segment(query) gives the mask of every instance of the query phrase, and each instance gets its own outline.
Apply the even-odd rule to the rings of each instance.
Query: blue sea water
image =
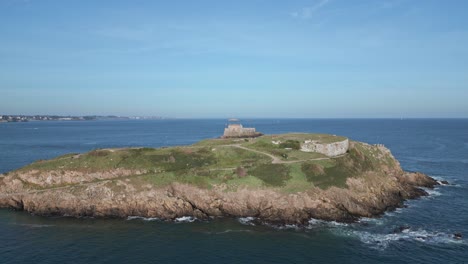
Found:
[[[450,186],[442,186],[430,191],[430,196],[406,202],[406,208],[401,208],[375,219],[364,219],[354,224],[329,223],[313,220],[307,228],[254,225],[247,219],[221,219],[209,221],[196,221],[181,218],[179,222],[166,222],[155,219],[79,219],[63,217],[43,217],[0,208],[0,263],[284,263],[468,263],[468,119],[253,119],[242,121],[247,126],[254,126],[263,133],[307,132],[328,133],[347,136],[354,140],[385,144],[400,162],[405,170],[423,172],[441,180],[450,181]],[[225,120],[201,120],[101,121],[4,123],[0,124],[0,173],[16,169],[36,160],[45,159],[72,152],[83,152],[98,148],[137,146],[157,147],[190,144],[200,140],[219,136],[223,131]],[[461,241],[453,238],[455,231],[465,236]],[[402,232],[394,232],[401,226],[410,227]]]

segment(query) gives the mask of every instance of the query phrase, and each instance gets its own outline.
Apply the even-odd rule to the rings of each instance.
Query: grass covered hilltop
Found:
[[[349,221],[362,216],[371,217],[401,205],[405,199],[418,197],[426,194],[419,186],[432,187],[438,183],[424,174],[404,172],[389,150],[383,146],[351,141],[344,137],[316,134],[284,134],[275,136],[269,135],[246,139],[212,139],[199,142],[193,145],[167,148],[142,148],[100,149],[82,154],[69,154],[50,160],[42,160],[0,176],[0,206],[25,210],[34,214],[107,217],[120,217],[137,216],[170,219],[186,216],[201,218],[228,216],[233,217],[257,217],[265,221],[284,223],[305,223],[311,218],[342,221]],[[345,153],[333,154],[334,148],[346,142]],[[319,147],[307,149],[308,143]]]

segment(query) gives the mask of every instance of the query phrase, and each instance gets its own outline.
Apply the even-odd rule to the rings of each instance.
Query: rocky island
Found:
[[[134,216],[168,219],[190,216],[202,219],[217,217],[255,217],[267,222],[286,224],[305,224],[312,218],[339,221],[353,221],[360,217],[373,217],[400,206],[404,200],[428,195],[421,187],[431,188],[438,184],[435,180],[423,174],[403,171],[398,162],[384,145],[374,145],[353,141],[341,136],[318,134],[283,134],[279,135],[265,135],[253,138],[225,138],[204,140],[193,145],[164,148],[139,148],[99,149],[83,154],[69,154],[50,160],[41,160],[14,171],[0,175],[0,206],[23,210],[34,214],[85,217],[116,217],[123,218]]]

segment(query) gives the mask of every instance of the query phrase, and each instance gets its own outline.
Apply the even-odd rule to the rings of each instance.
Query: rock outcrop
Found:
[[[391,176],[387,181],[381,183],[349,180],[347,189],[333,187],[326,190],[315,188],[303,193],[287,194],[270,189],[251,189],[245,188],[232,192],[228,192],[222,189],[216,190],[211,190],[199,188],[192,185],[177,183],[161,188],[157,188],[150,186],[144,190],[138,190],[132,185],[123,180],[116,180],[115,185],[105,181],[82,185],[29,192],[21,192],[24,186],[18,187],[19,183],[13,180],[10,184],[5,178],[0,199],[0,206],[14,208],[42,215],[65,215],[69,216],[118,217],[139,216],[166,219],[173,219],[184,216],[193,216],[198,218],[219,217],[257,217],[269,222],[295,224],[305,223],[311,218],[340,221],[351,221],[359,217],[372,217],[400,206],[405,199],[415,198],[428,194],[417,186],[433,187],[438,184],[431,177],[418,173],[405,173]],[[15,193],[5,194],[4,190],[11,186],[15,188]]]
[[[439,183],[423,173],[412,173],[404,172],[388,150],[380,145],[381,151],[374,155],[373,159],[386,159],[386,163],[380,167],[367,170],[357,177],[347,177],[345,187],[334,186],[324,189],[312,187],[304,191],[286,192],[279,187],[265,186],[261,187],[243,186],[233,189],[221,184],[206,188],[182,182],[173,182],[163,185],[154,184],[141,178],[145,176],[146,170],[132,170],[119,168],[100,172],[88,172],[81,170],[62,170],[55,168],[48,170],[23,169],[0,176],[0,207],[8,207],[42,215],[90,216],[95,217],[120,217],[136,216],[167,219],[173,219],[184,216],[191,216],[199,218],[222,217],[256,217],[266,222],[292,224],[305,224],[312,218],[339,221],[352,221],[359,217],[373,217],[400,206],[404,200],[416,198],[427,194],[421,187],[432,188]]]

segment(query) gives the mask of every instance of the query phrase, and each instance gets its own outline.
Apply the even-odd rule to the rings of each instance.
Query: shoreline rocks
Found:
[[[387,148],[358,142],[349,142],[349,152],[340,158],[316,161],[327,162],[329,167],[319,167],[320,170],[309,171],[297,166],[297,162],[311,162],[311,160],[288,161],[280,165],[287,169],[286,165],[295,166],[296,178],[289,186],[276,181],[274,186],[263,179],[275,174],[275,170],[270,168],[270,175],[259,177],[248,176],[257,185],[237,184],[247,176],[238,177],[234,168],[220,168],[220,176],[208,186],[185,181],[183,177],[199,173],[205,178],[213,174],[211,166],[216,165],[217,160],[212,148],[204,148],[197,152],[191,147],[173,150],[165,149],[155,153],[154,149],[140,149],[98,150],[85,154],[59,157],[50,162],[39,162],[0,176],[0,207],[8,207],[38,215],[127,218],[136,216],[140,217],[173,220],[183,217],[195,217],[201,219],[221,217],[252,217],[268,223],[305,225],[312,219],[342,222],[352,222],[361,217],[374,217],[403,206],[403,201],[429,195],[423,188],[433,188],[441,183],[423,173],[402,171],[400,165]],[[233,166],[230,159],[237,157],[234,150],[221,161]],[[267,165],[265,159],[247,159],[251,166],[256,166],[255,161],[263,160],[262,166]],[[329,177],[331,184],[319,186],[324,177]],[[235,184],[228,185],[226,178],[233,179]],[[251,155],[266,155],[254,150]],[[93,171],[89,166],[92,162],[95,166]],[[297,186],[297,179],[301,177],[302,181]],[[127,162],[127,168],[120,162]],[[246,147],[243,152],[250,150]],[[265,154],[271,158],[272,154]]]
[[[62,215],[81,217],[108,217],[126,218],[130,216],[137,216],[172,220],[185,216],[191,216],[200,219],[207,219],[211,217],[254,217],[273,224],[292,224],[305,225],[312,218],[316,219],[341,222],[354,222],[360,217],[376,217],[388,211],[402,206],[405,200],[412,199],[427,195],[419,186],[431,188],[438,184],[435,180],[421,173],[411,174],[406,173],[395,178],[396,185],[381,186],[381,190],[368,193],[362,193],[356,192],[351,189],[332,188],[325,190],[314,189],[307,192],[292,194],[285,194],[271,189],[243,189],[233,192],[203,189],[187,184],[174,183],[164,188],[152,188],[142,192],[133,190],[124,181],[120,183],[126,191],[115,192],[103,182],[81,186],[30,193],[5,195],[0,196],[0,207],[8,207],[29,212],[38,215],[55,216]]]

